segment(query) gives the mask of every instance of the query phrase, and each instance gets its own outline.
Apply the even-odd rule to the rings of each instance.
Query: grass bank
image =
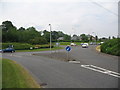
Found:
[[[40,88],[40,86],[38,84],[26,70],[14,61],[6,59],[2,59],[2,69],[3,67],[2,72],[2,77],[3,75],[2,80],[2,88]]]
[[[2,60],[0,56],[0,89],[2,89]],[[1,56],[1,55],[0,55]]]

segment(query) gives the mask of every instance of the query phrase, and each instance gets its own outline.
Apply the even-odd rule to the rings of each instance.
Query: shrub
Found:
[[[35,50],[36,49],[45,48],[50,48],[50,45],[46,44],[47,45],[34,45]],[[55,47],[53,46],[52,44],[51,48]]]
[[[33,46],[31,44],[23,43],[2,43],[2,47],[3,49],[7,48],[11,45],[15,46],[14,47],[14,49],[18,50],[22,50],[31,49],[29,48]]]
[[[101,46],[101,52],[103,52],[108,54],[117,55],[115,56],[120,56],[120,48],[119,50],[120,46],[120,38],[116,39],[112,39],[107,41],[103,44]]]
[[[11,44],[12,45],[14,46],[14,49],[19,50],[27,50],[31,48],[29,47],[33,47],[33,49],[47,48],[50,48],[50,45],[49,44],[43,45],[33,45],[26,43],[2,43],[2,49],[8,48]],[[55,47],[53,46],[52,44],[51,48]]]

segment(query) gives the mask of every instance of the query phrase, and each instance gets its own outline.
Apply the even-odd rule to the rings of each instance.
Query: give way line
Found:
[[[95,71],[106,74],[112,76],[119,78],[120,78],[120,73],[119,73],[105,69],[94,65],[81,65],[81,67]]]

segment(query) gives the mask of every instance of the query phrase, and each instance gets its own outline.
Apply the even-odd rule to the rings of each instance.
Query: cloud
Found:
[[[117,35],[117,24],[118,18],[117,16],[112,13],[114,13],[118,14],[117,11],[117,2],[101,2],[98,0],[100,2],[96,2],[102,6],[102,7],[99,6],[91,2],[91,0],[90,0],[86,0],[86,2],[82,2],[84,1],[82,0],[81,1],[80,3],[79,0],[70,0],[68,3],[68,0],[62,1],[64,0],[49,0],[51,1],[45,0],[39,0],[42,2],[40,2],[37,0],[35,1],[31,0],[27,1],[25,0],[25,2],[18,0],[18,2],[11,2],[7,0],[2,0],[2,2],[0,5],[0,10],[2,14],[0,16],[1,18],[2,16],[0,24],[3,21],[8,20],[12,21],[14,25],[18,27],[18,28],[22,26],[23,27],[27,28],[28,27],[33,26],[37,28],[37,30],[42,30],[46,29],[50,30],[49,29],[48,23],[52,24],[52,29],[55,30],[61,30],[66,33],[69,34],[76,34],[87,33],[92,34],[90,33],[95,32],[100,36],[110,36]],[[94,0],[92,0],[92,1],[96,1]],[[100,0],[102,1],[104,0]]]

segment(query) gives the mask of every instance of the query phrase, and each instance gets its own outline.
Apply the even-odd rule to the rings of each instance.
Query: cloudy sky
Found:
[[[118,1],[120,0],[22,0],[0,0],[0,24],[2,24],[2,22],[7,20],[12,21],[14,25],[18,28],[23,27],[27,28],[33,26],[38,30],[40,31],[45,29],[49,30],[49,24],[53,25],[52,26],[52,30],[61,31],[62,31],[67,34],[71,34],[71,35],[75,34],[79,35],[83,33],[88,34],[97,35],[100,37],[117,36],[118,32]]]

